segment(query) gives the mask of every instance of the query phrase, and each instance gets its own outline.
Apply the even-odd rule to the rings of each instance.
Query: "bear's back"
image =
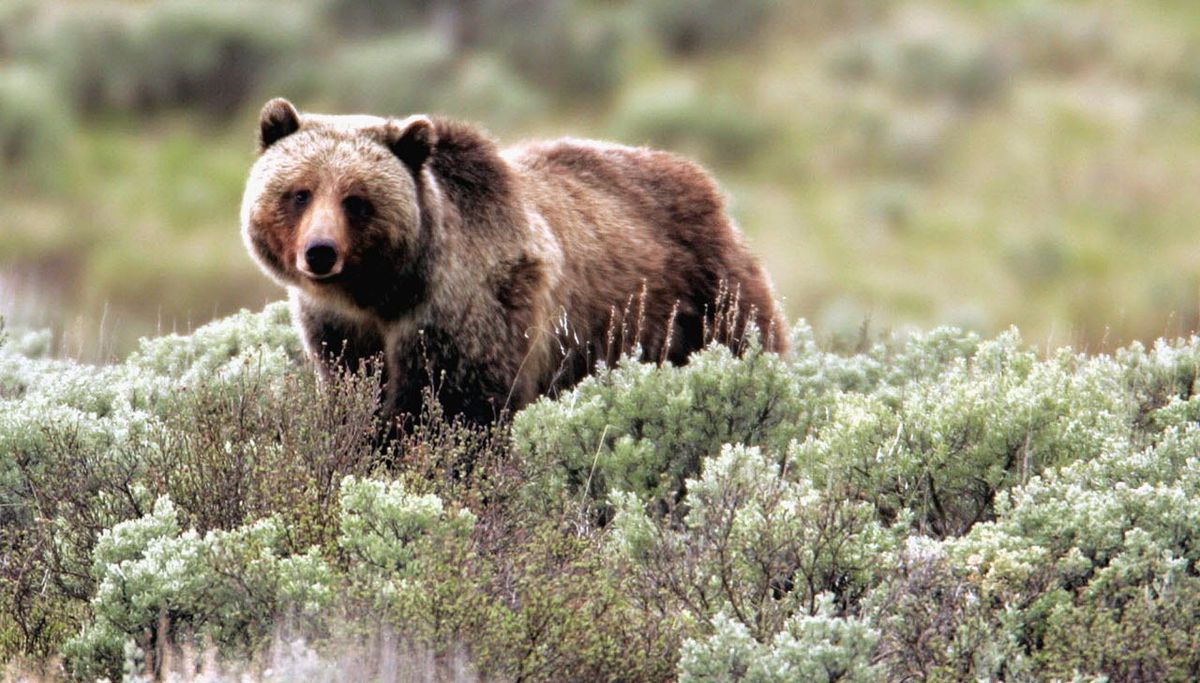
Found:
[[[670,231],[662,236],[690,242],[694,229],[706,227],[707,219],[724,210],[724,203],[716,184],[706,172],[692,161],[664,151],[582,139],[564,138],[556,140],[529,143],[505,150],[504,155],[523,175],[560,192],[567,191],[573,200],[578,200],[581,189],[620,204],[643,224]]]
[[[562,242],[568,277],[560,299],[567,309],[579,311],[592,322],[608,318],[604,313],[645,289],[648,300],[644,313],[651,321],[676,317],[677,333],[689,338],[671,341],[688,347],[670,355],[681,357],[703,343],[702,319],[721,307],[722,288],[734,289],[736,297],[754,311],[760,330],[772,330],[772,345],[782,350],[786,343],[778,333],[782,325],[768,280],[725,211],[725,202],[714,180],[698,164],[666,151],[572,138],[523,144],[504,151],[504,156],[524,181],[524,193]]]

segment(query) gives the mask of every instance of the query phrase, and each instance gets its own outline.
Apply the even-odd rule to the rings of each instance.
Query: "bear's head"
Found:
[[[425,199],[430,191],[425,167],[438,142],[434,124],[424,115],[395,120],[369,116],[301,115],[289,101],[276,98],[265,104],[260,116],[259,157],[251,170],[241,209],[242,234],[249,250],[264,271],[283,286],[295,287],[314,298],[351,305],[383,315],[398,315],[421,301],[426,284],[426,255],[432,225]]]

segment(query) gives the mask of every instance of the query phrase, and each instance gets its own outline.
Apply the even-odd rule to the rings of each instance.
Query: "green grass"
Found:
[[[573,55],[612,77],[586,98],[546,87],[573,88],[567,61],[538,81],[511,67],[534,56],[498,38],[455,60],[442,53],[420,68],[432,86],[414,94],[393,86],[377,98],[364,72],[412,52],[419,39],[340,36],[321,43],[300,80],[294,68],[268,73],[260,95],[304,93],[299,105],[334,110],[427,106],[482,122],[507,142],[540,135],[572,134],[670,147],[705,161],[730,194],[732,211],[772,274],[791,316],[812,319],[827,336],[847,334],[869,318],[874,326],[897,329],[951,321],[990,334],[1016,323],[1034,341],[1098,349],[1200,326],[1200,243],[1194,238],[1200,145],[1195,53],[1200,24],[1187,2],[1116,6],[1099,2],[1012,3],[930,0],[848,9],[833,3],[779,5],[757,39],[678,55],[654,39],[654,19],[631,8],[606,10],[588,5],[578,15],[620,38],[615,58],[603,52]],[[237,212],[244,175],[251,162],[255,99],[219,118],[181,107],[146,116],[119,111],[71,119],[63,154],[51,163],[61,182],[35,183],[21,166],[5,173],[6,230],[0,269],[27,274],[54,304],[40,318],[16,323],[51,325],[65,334],[63,348],[95,348],[101,310],[108,309],[107,346],[119,355],[142,333],[187,327],[277,295],[274,287],[253,268],[237,237]]]

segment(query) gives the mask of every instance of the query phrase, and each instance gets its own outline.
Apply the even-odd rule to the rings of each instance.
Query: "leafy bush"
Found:
[[[425,544],[469,536],[475,520],[470,511],[445,512],[441,499],[431,494],[417,496],[408,493],[400,482],[360,481],[349,475],[341,484],[341,533],[338,540],[339,547],[351,557],[351,561],[362,565],[365,571],[359,576],[370,582],[368,587],[377,590],[397,579],[402,581],[413,578],[413,565],[424,552]]]
[[[672,612],[681,610],[699,623],[709,623],[720,613],[739,622],[752,637],[764,643],[785,630],[785,622],[800,614],[817,615],[822,597],[835,599],[842,608],[857,603],[862,592],[875,582],[873,574],[881,568],[879,558],[887,553],[891,542],[868,505],[847,500],[841,490],[823,494],[809,480],[793,477],[797,464],[787,460],[778,465],[755,448],[727,447],[720,455],[708,460],[699,479],[687,481],[689,509],[680,526],[650,519],[633,496],[614,494],[620,510],[614,522],[614,541],[631,558],[648,600],[668,601]]]
[[[654,0],[643,5],[648,24],[667,49],[678,54],[691,55],[716,49],[739,47],[754,40],[771,15],[775,2],[771,0],[749,0],[742,2],[722,2],[718,0],[705,0],[701,2],[689,2],[682,0]]]
[[[325,608],[310,632],[358,638],[363,624],[378,623],[421,650],[452,659],[469,647],[473,659],[490,671],[531,680],[560,680],[574,670],[603,676],[663,678],[670,671],[673,631],[647,638],[657,627],[618,590],[622,575],[602,561],[597,538],[577,538],[543,519],[517,532],[508,513],[495,507],[513,499],[514,475],[498,432],[484,433],[445,422],[434,409],[387,455],[375,449],[377,380],[368,376],[345,377],[318,385],[315,374],[297,361],[299,350],[284,304],[257,314],[243,313],[182,336],[146,340],[123,364],[97,368],[66,361],[18,357],[13,343],[0,349],[0,373],[11,394],[0,420],[0,510],[5,557],[0,582],[5,609],[0,625],[6,650],[46,655],[70,639],[65,651],[72,672],[82,677],[156,668],[161,648],[199,638],[226,654],[246,653],[261,645],[288,611],[322,603],[324,593],[281,592],[299,561],[346,598]],[[363,479],[390,462],[404,464],[403,480]],[[474,513],[442,503],[431,488],[474,506],[487,522],[476,527]],[[205,594],[225,603],[209,612],[200,602]],[[166,556],[178,556],[179,565],[164,566]],[[227,584],[235,576],[254,583]]]
[[[1136,425],[1149,431],[1151,436],[1160,429],[1172,426],[1183,426],[1200,418],[1200,413],[1196,412],[1197,402],[1196,397],[1200,390],[1200,338],[1194,337],[1170,341],[1159,339],[1149,351],[1140,342],[1117,351],[1115,355],[1125,374],[1124,381],[1137,407]]]
[[[796,447],[795,458],[850,481],[852,488],[871,500],[886,520],[905,510],[915,514],[917,529],[939,535],[959,535],[979,521],[989,519],[996,494],[1048,466],[1096,455],[1111,444],[1126,441],[1133,408],[1123,399],[1119,373],[1104,359],[1089,360],[1066,353],[1039,363],[1032,352],[1021,350],[1015,335],[982,344],[971,359],[952,362],[938,378],[909,383],[898,406],[891,407],[877,398],[850,396],[840,402],[831,422]]]
[[[125,643],[132,639],[144,654],[162,646],[155,640],[172,638],[171,632],[186,628],[199,637],[221,644],[252,643],[272,628],[274,616],[290,607],[310,616],[333,600],[331,570],[314,548],[303,554],[281,556],[284,528],[278,518],[269,517],[229,531],[212,531],[202,536],[193,530],[183,531],[171,499],[161,496],[148,516],[119,523],[102,534],[95,545],[92,573],[98,587],[91,602],[94,618],[79,634],[64,645],[64,653],[75,676],[91,678],[117,670],[125,657]]]
[[[821,599],[815,616],[798,615],[790,619],[782,630],[766,645],[754,639],[743,624],[723,616],[717,617],[713,634],[703,641],[688,641],[683,646],[679,680],[686,683],[704,681],[744,681],[748,683],[768,683],[804,680],[825,683],[844,680],[848,683],[878,680],[880,671],[869,663],[879,634],[862,620],[834,617],[829,599]]]
[[[79,9],[60,17],[51,15],[43,19],[39,39],[28,50],[33,59],[53,66],[72,103],[84,114],[149,112],[190,105],[214,115],[226,116],[261,96],[260,88],[284,55],[295,55],[301,45],[314,41],[312,17],[305,4],[290,3],[285,10],[266,3],[222,3],[207,5],[177,1],[138,7],[104,5]]]
[[[627,361],[612,370],[585,380],[563,400],[538,402],[515,417],[513,431],[514,449],[537,468],[531,478],[531,497],[550,505],[565,495],[584,495],[604,507],[609,491],[625,491],[665,509],[680,501],[685,478],[699,473],[703,457],[716,453],[726,443],[764,445],[781,451],[790,440],[803,435],[814,406],[805,403],[806,386],[793,380],[788,363],[778,356],[753,347],[739,360],[726,347],[716,346],[692,357],[687,367],[659,367]]]
[[[465,648],[478,668],[506,679],[552,681],[577,676],[588,679],[633,679],[662,678],[671,666],[657,628],[618,591],[619,579],[606,564],[596,541],[569,534],[536,521],[533,528],[512,529],[513,538],[483,537],[473,514],[465,509],[448,511],[439,496],[411,494],[401,482],[359,481],[347,477],[342,487],[342,533],[338,541],[339,553],[345,557],[352,618],[373,614],[404,640],[446,658]]]
[[[212,648],[214,661],[243,656],[259,662],[268,643],[302,643],[293,659],[272,655],[287,670],[325,671],[335,649],[392,657],[398,643],[432,662],[425,669],[515,680],[1025,680],[1106,677],[1110,680],[1191,680],[1200,667],[1197,565],[1200,338],[1131,346],[1112,355],[1033,352],[1012,332],[990,340],[948,329],[860,345],[851,353],[824,350],[806,325],[796,326],[791,356],[713,346],[676,368],[621,361],[554,400],[541,400],[504,424],[485,429],[448,422],[433,403],[386,449],[376,445],[377,378],[352,375],[317,384],[281,304],[205,326],[192,335],[146,340],[123,364],[95,367],[35,355],[44,338],[19,336],[0,346],[0,645],[6,655],[63,656],[74,676],[150,675],[172,670],[172,647]],[[251,671],[234,660],[221,670]]]
[[[69,105],[62,99],[50,80],[35,67],[5,67],[0,74],[0,168],[10,172],[6,178],[31,180],[36,186],[52,187],[69,179],[73,160],[74,122]],[[11,173],[19,169],[21,173]]]
[[[373,411],[377,390],[370,379],[358,376],[320,388],[313,374],[294,362],[299,346],[283,303],[260,314],[246,313],[203,327],[190,337],[170,336],[147,342],[122,365],[91,367],[64,360],[30,359],[16,354],[20,343],[0,348],[0,516],[0,539],[11,562],[3,567],[2,595],[13,607],[5,615],[18,623],[22,650],[38,652],[60,637],[58,629],[79,617],[71,605],[87,599],[98,589],[90,556],[104,529],[149,514],[156,495],[167,494],[187,504],[184,522],[203,531],[232,529],[278,513],[289,549],[299,552],[336,534],[336,520],[330,518],[341,476],[371,469],[379,459],[371,442],[377,432]]]
[[[863,601],[864,613],[879,631],[880,639],[875,659],[887,675],[885,680],[974,680],[1002,678],[1024,680],[1030,677],[1030,667],[1026,653],[1007,628],[1009,613],[994,607],[982,599],[977,585],[961,567],[949,559],[945,544],[922,536],[911,536],[897,552],[891,570]]]
[[[1158,445],[1140,453],[1110,452],[1044,474],[1005,496],[996,521],[979,526],[947,545],[952,555],[975,575],[983,598],[1020,609],[1008,625],[1016,639],[1037,654],[1042,670],[1057,677],[1077,672],[1123,680],[1146,678],[1188,680],[1200,666],[1193,638],[1176,636],[1175,627],[1196,617],[1195,609],[1186,608],[1197,588],[1196,565],[1200,556],[1191,537],[1200,520],[1195,457],[1200,441],[1200,430],[1191,425],[1167,432]]]

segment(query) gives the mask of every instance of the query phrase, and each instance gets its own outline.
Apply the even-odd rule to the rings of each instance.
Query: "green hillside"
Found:
[[[0,307],[14,325],[55,328],[57,351],[93,360],[121,356],[143,334],[189,330],[209,319],[281,296],[250,262],[237,237],[237,205],[252,155],[255,112],[269,96],[286,95],[308,110],[397,114],[431,110],[476,121],[504,140],[567,134],[665,146],[704,160],[729,192],[733,211],[772,273],[792,317],[810,319],[822,338],[852,334],[867,320],[884,330],[952,322],[991,335],[1015,323],[1037,344],[1071,343],[1099,350],[1197,328],[1200,250],[1193,238],[1200,139],[1200,18],[1188,2],[703,2],[656,0],[646,3],[475,0],[460,14],[444,3],[402,2],[385,11],[353,0],[200,4],[175,0],[163,3],[7,3],[0,13],[0,142],[6,229],[0,249]]]

